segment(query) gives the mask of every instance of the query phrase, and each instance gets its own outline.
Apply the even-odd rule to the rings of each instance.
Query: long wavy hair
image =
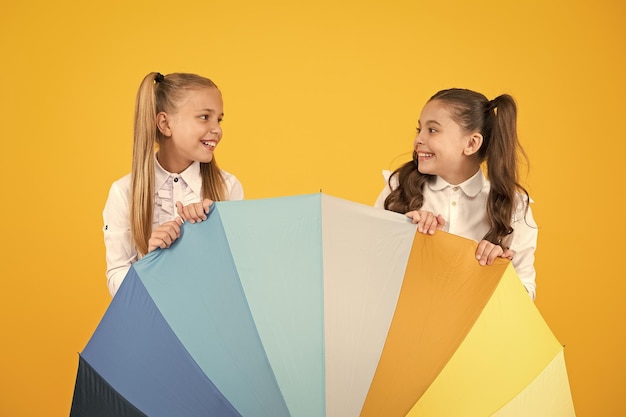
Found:
[[[453,88],[437,92],[428,101],[439,100],[446,105],[453,120],[468,132],[480,132],[484,138],[478,154],[481,163],[486,162],[487,176],[491,185],[486,208],[487,220],[490,228],[483,239],[499,245],[505,237],[513,232],[512,221],[516,206],[519,202],[518,193],[524,194],[526,198],[523,203],[527,212],[529,202],[528,191],[520,184],[518,169],[519,156],[523,157],[528,165],[528,158],[518,139],[517,132],[517,107],[513,97],[507,94],[501,95],[490,101],[482,94],[466,89]],[[414,151],[412,160],[404,164],[394,171],[389,180],[389,184],[393,190],[386,199],[384,207],[389,210],[402,213],[420,209],[424,203],[423,187],[434,175],[419,173],[417,156]],[[392,188],[392,178],[397,178],[398,188]]]
[[[152,232],[155,185],[154,154],[164,137],[157,127],[156,115],[161,112],[175,112],[179,102],[192,90],[218,87],[209,79],[195,74],[183,73],[174,73],[164,76],[157,72],[152,72],[145,76],[140,86],[136,98],[134,126],[134,136],[131,177],[130,216],[131,232],[134,243],[140,255],[145,255],[148,250],[148,242]],[[226,193],[226,186],[220,170],[214,157],[209,163],[200,163],[200,171],[202,179],[202,197],[217,201],[224,200]]]

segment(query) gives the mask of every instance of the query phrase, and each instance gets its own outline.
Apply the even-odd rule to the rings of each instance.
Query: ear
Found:
[[[465,147],[463,153],[468,156],[475,154],[481,147],[483,142],[483,138],[482,134],[476,132],[469,137]]]
[[[157,114],[156,119],[156,123],[157,127],[162,134],[166,137],[170,137],[171,135],[171,129],[169,125],[169,121],[167,113],[163,112],[161,112]]]

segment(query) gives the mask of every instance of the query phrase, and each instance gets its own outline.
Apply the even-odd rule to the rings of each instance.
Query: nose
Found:
[[[222,134],[222,130],[221,126],[217,123],[210,129],[211,133],[216,135],[221,138]]]
[[[417,148],[419,144],[420,145],[423,145],[424,143],[420,133],[419,133],[415,136],[414,143],[414,148]]]

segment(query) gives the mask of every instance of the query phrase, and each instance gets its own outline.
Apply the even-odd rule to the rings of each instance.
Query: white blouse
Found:
[[[112,183],[103,212],[104,228],[103,226],[107,268],[106,272],[108,288],[112,296],[116,293],[131,265],[139,259],[138,253],[131,236],[130,221],[130,203],[131,173]],[[180,174],[171,174],[162,167],[155,158],[155,185],[153,229],[159,225],[175,219],[178,215],[176,211],[175,202],[180,201],[185,205],[202,201],[201,193],[202,181],[200,174],[200,162],[195,162]],[[227,200],[242,200],[244,196],[242,185],[235,176],[225,171],[221,171],[227,187]]]
[[[475,175],[459,185],[453,185],[448,183],[440,177],[436,177],[424,187],[424,203],[421,209],[437,215],[441,214],[446,222],[442,230],[447,232],[480,242],[489,229],[486,216],[486,207],[490,184],[480,169]],[[520,194],[512,225],[514,232],[506,238],[506,243],[515,253],[512,262],[518,275],[532,299],[534,300],[536,291],[534,260],[534,253],[536,249],[538,230],[529,205],[528,212],[524,213],[526,196]],[[392,190],[386,184],[375,203],[375,207],[384,208],[384,201]],[[392,171],[384,170],[383,175],[387,184]],[[397,177],[391,182],[394,189],[398,186]]]

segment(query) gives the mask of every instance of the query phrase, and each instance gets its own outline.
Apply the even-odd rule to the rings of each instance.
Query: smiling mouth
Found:
[[[429,159],[435,156],[434,155],[433,153],[418,152],[417,155],[419,159]]]
[[[215,141],[210,140],[208,141],[201,141],[201,143],[205,146],[210,148],[211,149],[215,149],[217,142]]]

